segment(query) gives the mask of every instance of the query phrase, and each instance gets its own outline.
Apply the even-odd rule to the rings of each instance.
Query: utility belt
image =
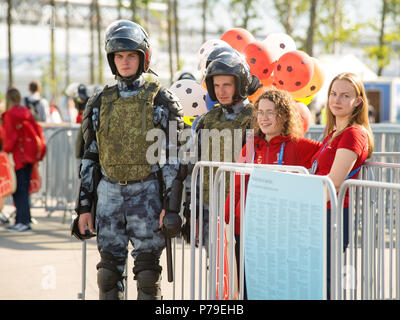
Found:
[[[149,181],[155,179],[157,179],[157,173],[155,172],[151,172],[146,178],[139,180],[114,180],[106,176],[102,176],[105,181],[123,186],[130,184],[140,183]]]

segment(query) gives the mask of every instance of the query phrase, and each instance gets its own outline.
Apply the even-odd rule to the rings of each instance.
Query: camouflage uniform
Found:
[[[253,109],[252,105],[247,99],[232,106],[229,110],[217,104],[208,112],[202,116],[197,123],[195,131],[197,135],[197,152],[199,159],[201,155],[201,147],[202,143],[201,138],[201,130],[206,129],[210,130],[215,129],[219,130],[228,129],[231,131],[233,138],[233,130],[237,129],[241,129],[243,139],[242,146],[244,143],[246,135],[245,133],[246,129],[250,129]],[[203,189],[203,240],[204,244],[208,249],[209,219],[209,168],[204,168]],[[221,139],[220,144],[220,162],[227,162],[224,158],[224,144],[227,143],[225,140]],[[208,144],[209,148],[209,159],[200,159],[204,161],[212,161],[212,154],[211,150],[213,142],[210,140]],[[229,184],[226,184],[225,190],[228,195],[229,190]],[[232,158],[227,160],[232,163],[237,160]],[[192,176],[189,176],[188,181],[190,182]],[[216,171],[214,170],[214,176]]]
[[[98,249],[102,259],[97,267],[112,269],[119,274],[118,285],[122,292],[121,279],[127,255],[127,248],[129,240],[134,248],[132,255],[135,260],[135,267],[137,272],[136,259],[140,256],[150,257],[154,263],[152,268],[162,273],[158,261],[165,245],[165,239],[159,228],[159,218],[163,205],[161,199],[159,181],[156,174],[160,167],[158,163],[152,165],[140,162],[136,155],[146,154],[146,146],[142,144],[147,131],[153,128],[160,128],[168,136],[168,125],[172,115],[166,101],[178,102],[168,91],[152,83],[145,82],[141,76],[130,88],[125,87],[124,82],[118,81],[118,87],[105,88],[101,94],[91,98],[85,111],[83,126],[85,141],[85,152],[82,162],[81,171],[80,212],[88,212],[94,198],[89,196],[95,192],[93,182],[93,173],[96,164],[100,162],[102,177],[97,187],[96,228]],[[129,102],[136,96],[140,96],[153,85],[153,101],[143,116],[129,112],[120,114],[121,109],[133,107]],[[178,169],[178,159],[169,158],[167,162],[161,168],[163,180],[168,191]],[[110,102],[109,95],[105,94],[107,90],[111,91],[111,95],[116,94],[115,104]],[[183,124],[181,111],[177,110],[176,119]],[[108,130],[110,134],[107,141],[102,134],[102,130]],[[171,144],[175,139],[168,140],[167,148],[178,148]],[[140,132],[141,138],[137,136],[138,126],[146,132]],[[122,136],[117,135],[123,131],[127,132]],[[107,108],[111,109],[110,113],[105,112]],[[117,116],[115,121],[108,119]],[[130,184],[131,180],[138,181]],[[119,166],[117,162],[124,162]],[[145,117],[146,123],[142,124]]]
[[[201,116],[197,122],[195,130],[197,143],[197,158],[206,161],[234,162],[236,155],[234,154],[235,148],[239,147],[237,152],[240,152],[246,138],[246,129],[250,129],[253,112],[253,107],[249,102],[247,97],[255,92],[259,87],[260,83],[257,77],[250,74],[250,68],[237,51],[233,49],[215,48],[209,55],[206,64],[205,82],[211,100],[216,101],[217,98],[214,86],[214,76],[232,76],[235,84],[235,91],[232,97],[232,102],[226,105],[218,104],[214,106],[211,110]],[[197,186],[203,188],[203,197],[204,201],[203,206],[203,238],[207,250],[209,229],[209,170],[205,167],[204,174],[203,186],[200,186],[197,180]],[[185,212],[186,223],[183,227],[183,234],[186,239],[190,239],[189,232],[190,214],[186,203]],[[219,153],[219,159],[215,159],[214,154],[210,151],[216,146],[213,146],[216,134],[212,133],[212,129],[219,130],[219,141],[215,141],[220,150]],[[206,140],[202,141],[203,129],[210,130],[207,134]],[[237,129],[241,130],[242,141],[237,141]],[[224,158],[225,151],[233,151],[228,160]],[[187,191],[191,176],[187,179],[186,190]],[[225,139],[225,133],[229,133],[231,138]],[[202,146],[205,150],[200,150]],[[203,157],[208,155],[208,159]]]

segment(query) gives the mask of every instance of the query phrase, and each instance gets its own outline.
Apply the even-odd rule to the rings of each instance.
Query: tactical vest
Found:
[[[158,82],[145,82],[144,86],[138,94],[125,98],[119,97],[119,91],[117,86],[107,87],[103,90],[101,100],[99,128],[96,134],[99,150],[99,155],[100,163],[108,177],[115,180],[140,180],[146,178],[151,172],[152,165],[146,159],[146,151],[155,141],[146,141],[146,135],[148,131],[155,128],[153,121],[154,115],[154,99],[161,87]]]
[[[200,160],[209,161],[213,161],[215,156],[212,152],[213,147],[213,143],[219,143],[219,159],[215,159],[220,162],[236,162],[238,154],[234,155],[234,151],[240,152],[243,146],[246,130],[250,128],[253,110],[253,105],[247,104],[234,120],[230,121],[225,120],[222,107],[216,104],[205,116],[203,129],[208,129],[210,134],[208,141],[208,146],[207,145],[207,141],[203,141],[204,135],[202,135],[201,144],[207,148],[208,147],[208,159],[203,158]],[[203,198],[205,203],[209,203],[209,168],[204,168],[203,193]],[[227,177],[225,186],[226,196],[229,194],[229,177]],[[215,139],[216,135],[212,133],[211,129],[215,129],[219,131],[219,139]],[[229,158],[225,159],[224,154],[226,148],[228,150]],[[241,129],[241,135],[235,135],[235,129]],[[217,168],[214,168],[213,178],[215,175]],[[225,128],[226,135],[222,133]],[[241,140],[237,141],[240,137]],[[236,143],[236,150],[235,151],[235,145]],[[205,154],[201,151],[204,156]]]

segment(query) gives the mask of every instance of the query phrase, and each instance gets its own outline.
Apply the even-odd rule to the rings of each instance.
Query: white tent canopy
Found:
[[[320,110],[324,106],[326,101],[328,88],[330,83],[334,77],[340,73],[345,72],[351,72],[356,74],[360,76],[363,81],[374,80],[378,78],[377,74],[373,71],[364,63],[360,59],[355,56],[350,54],[344,55],[323,55],[318,57],[318,59],[321,63],[325,73],[325,77],[324,84],[314,99],[315,101],[315,109]]]

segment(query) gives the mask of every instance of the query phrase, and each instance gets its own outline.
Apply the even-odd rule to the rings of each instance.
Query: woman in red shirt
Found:
[[[8,153],[12,153],[15,167],[17,182],[17,188],[13,195],[13,200],[16,207],[16,217],[15,224],[6,229],[10,231],[22,232],[31,230],[30,224],[31,220],[29,201],[29,189],[32,167],[32,165],[24,161],[23,153],[21,147],[21,134],[17,128],[22,127],[22,122],[26,120],[30,122],[35,121],[29,109],[20,105],[21,101],[21,96],[19,91],[15,88],[9,88],[6,94],[6,112],[3,113],[2,117],[2,121],[5,133],[5,137],[3,146],[3,150]]]
[[[372,155],[374,144],[374,138],[369,124],[368,111],[368,102],[363,84],[361,80],[357,75],[350,73],[341,73],[334,78],[331,83],[328,90],[328,101],[326,110],[327,122],[324,134],[325,137],[321,147],[312,159],[313,163],[311,172],[317,175],[327,175],[332,181],[338,191],[345,179],[355,179],[358,175],[360,168],[364,161]],[[349,244],[348,212],[349,200],[346,193],[343,214],[343,251]],[[328,299],[330,296],[330,228],[330,203],[328,203],[327,230],[328,282]]]
[[[255,104],[255,113],[253,119],[254,138],[247,142],[243,148],[237,162],[242,163],[271,164],[301,166],[307,168],[311,168],[311,159],[320,147],[322,143],[309,139],[303,138],[303,124],[294,101],[286,91],[271,88],[262,94]],[[240,175],[235,175],[235,234],[239,236],[240,230]],[[225,219],[228,224],[229,221],[229,195],[225,204]],[[249,176],[246,175],[245,181],[248,182]]]
[[[259,98],[255,104],[255,113],[253,118],[254,138],[247,142],[243,148],[237,162],[245,163],[268,164],[302,166],[306,168],[311,168],[311,159],[320,147],[321,143],[310,139],[303,138],[303,124],[301,118],[294,101],[286,91],[271,88],[264,92]],[[240,175],[235,175],[235,249],[238,275],[239,273],[240,235]],[[230,198],[228,194],[225,205],[225,221],[229,224],[230,208]],[[246,174],[245,181],[246,186],[250,176]],[[245,197],[247,192],[247,187],[245,193]],[[246,297],[246,288],[244,296]]]

